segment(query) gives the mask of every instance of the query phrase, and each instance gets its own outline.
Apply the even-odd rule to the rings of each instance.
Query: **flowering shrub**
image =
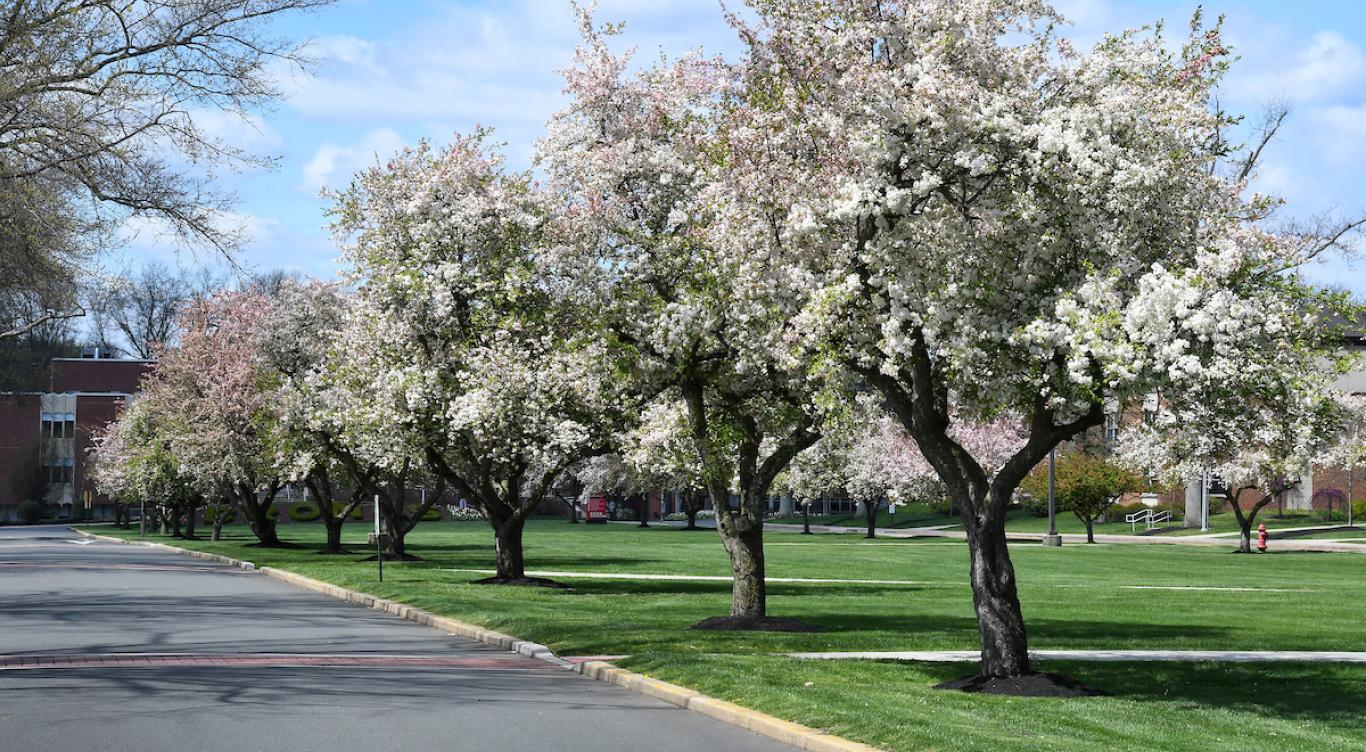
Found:
[[[702,520],[711,520],[716,518],[715,510],[699,510],[695,516],[695,519]],[[689,518],[686,514],[679,512],[665,515],[664,519],[667,521],[685,521]]]
[[[457,505],[443,505],[446,513],[446,519],[454,521],[482,521],[484,518],[477,509],[470,507],[461,508]]]

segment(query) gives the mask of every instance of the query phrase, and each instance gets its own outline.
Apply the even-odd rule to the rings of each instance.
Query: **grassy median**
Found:
[[[245,528],[227,528],[224,542],[173,541],[334,582],[547,644],[561,655],[631,655],[621,665],[814,727],[891,749],[1090,750],[1094,749],[1291,750],[1366,749],[1366,666],[1289,664],[1050,663],[1044,669],[1069,673],[1112,696],[1074,700],[985,697],[933,691],[932,684],[971,672],[974,666],[882,663],[865,661],[808,662],[775,655],[790,651],[975,649],[976,639],[963,543],[941,539],[864,541],[854,536],[770,535],[767,550],[769,577],[835,579],[835,583],[770,583],[770,614],[800,618],[823,628],[819,634],[697,632],[689,624],[728,611],[729,584],[722,581],[575,579],[570,572],[727,576],[728,562],[715,533],[617,525],[591,527],[548,520],[531,522],[526,537],[528,570],[551,572],[574,588],[563,591],[470,585],[493,565],[492,536],[483,523],[424,523],[410,535],[408,549],[425,561],[385,564],[385,582],[377,583],[374,562],[362,562],[366,529],[357,523],[344,536],[353,556],[319,556],[323,528],[313,524],[280,525],[281,536],[299,549],[258,549]],[[1285,553],[1239,557],[1221,548],[1117,545],[1044,547],[1017,543],[1013,548],[1033,648],[1082,648],[1366,650],[1366,559],[1353,554]]]

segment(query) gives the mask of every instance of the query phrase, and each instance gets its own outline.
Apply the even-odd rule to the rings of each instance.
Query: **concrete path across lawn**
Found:
[[[1366,663],[1366,652],[1336,651],[1244,651],[1176,650],[1030,650],[1031,657],[1038,660],[1053,660],[1115,662],[1163,661],[1168,662],[1229,662],[1233,663],[1266,662]],[[814,652],[785,654],[791,657],[816,660],[883,660],[937,662],[976,662],[982,657],[979,651],[873,651],[869,652]]]
[[[733,576],[682,575],[672,574],[557,571],[539,570],[525,572],[526,576],[535,577],[570,579],[629,580],[662,581],[733,582]],[[906,580],[889,580],[814,578],[764,577],[767,583],[854,584],[895,585],[917,585],[954,586],[962,583]],[[496,570],[452,568],[445,571],[490,575],[497,574]]]
[[[1099,533],[1094,536],[1097,543],[1136,544],[1145,545],[1187,545],[1229,548],[1236,546],[1236,533],[1234,541],[1224,537],[1212,537],[1208,535],[1136,535]],[[1273,530],[1270,551],[1366,553],[1366,539],[1361,543],[1349,543],[1310,539],[1275,539]],[[962,531],[925,528],[876,528],[878,538],[894,539],[917,538],[943,538],[965,540],[967,535]],[[811,530],[815,533],[850,534],[865,535],[866,527],[811,525]],[[1045,534],[1008,532],[1006,537],[1013,542],[1039,542]],[[800,525],[768,525],[764,530],[791,534],[801,534]],[[1061,534],[1065,543],[1086,543],[1085,534]],[[673,525],[673,522],[651,524]]]
[[[663,752],[722,749],[732,752],[781,752],[795,748],[687,710],[538,661],[230,567],[160,550],[102,542],[85,543],[64,527],[0,528],[0,751],[187,752],[281,750],[296,752],[478,751]]]
[[[626,573],[574,571],[528,570],[525,574],[529,576],[571,580],[576,579],[605,580],[700,582],[732,583],[733,578],[728,576],[651,573]],[[1154,590],[1271,593],[1294,593],[1315,592],[1311,589],[1246,586],[1207,586],[1140,584],[1126,585],[1061,583],[1034,585],[1038,587],[1080,588],[1111,588],[1125,590]],[[767,583],[862,585],[903,585],[907,586],[968,587],[967,582],[902,580],[777,577],[776,577],[765,577]],[[487,575],[497,574],[495,569],[448,568],[443,571]]]

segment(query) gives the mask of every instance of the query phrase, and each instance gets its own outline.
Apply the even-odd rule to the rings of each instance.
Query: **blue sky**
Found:
[[[529,167],[532,145],[547,117],[563,104],[557,70],[568,64],[577,35],[567,0],[344,0],[316,14],[277,21],[280,32],[310,40],[317,65],[310,74],[279,70],[287,99],[249,124],[213,116],[204,122],[227,141],[279,159],[277,169],[223,175],[220,179],[240,198],[237,218],[252,236],[240,259],[246,267],[261,270],[280,268],[323,278],[335,275],[337,253],[328,235],[321,186],[343,187],[353,172],[423,137],[444,141],[453,133],[487,125],[505,142],[512,167]],[[1280,97],[1293,105],[1291,120],[1266,159],[1261,186],[1287,198],[1295,215],[1366,212],[1366,4],[1347,0],[1218,0],[1204,3],[1207,16],[1226,15],[1226,35],[1241,58],[1227,81],[1224,101],[1229,108],[1254,115],[1264,103]],[[659,49],[674,55],[699,46],[721,54],[739,49],[714,0],[599,0],[598,18],[626,21],[626,40],[647,57]],[[1172,1],[1062,0],[1055,4],[1075,24],[1066,34],[1084,45],[1105,33],[1165,19],[1174,33],[1182,32],[1197,3]],[[1334,257],[1308,270],[1312,277],[1366,294],[1366,262]],[[125,254],[130,259],[158,258],[189,266],[199,262],[144,231],[131,240]]]

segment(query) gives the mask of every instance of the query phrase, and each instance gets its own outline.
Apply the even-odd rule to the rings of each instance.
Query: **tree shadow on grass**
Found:
[[[1334,722],[1360,722],[1362,706],[1366,706],[1366,666],[1346,664],[1308,663],[1127,662],[1119,663],[1092,663],[1047,661],[1046,669],[1066,673],[1118,696],[1141,701],[1157,701],[1176,704],[1176,709],[1219,709],[1271,716],[1291,720]]]
[[[728,580],[687,580],[583,579],[563,577],[564,581],[572,585],[576,595],[647,595],[731,594],[733,584]],[[818,584],[783,584],[768,584],[767,592],[771,598],[814,597],[835,595],[833,588],[838,588],[839,594],[851,595],[906,594],[928,589],[922,586],[896,586],[873,584],[830,585]]]
[[[559,571],[601,571],[601,566],[618,565],[645,565],[660,564],[664,560],[630,556],[593,557],[545,555],[537,554],[526,559],[526,569],[533,571],[549,569]],[[427,558],[427,564],[434,568],[472,568],[489,569],[495,566],[493,546],[482,547],[469,552],[469,556],[440,556],[434,547],[408,545],[407,550]]]

